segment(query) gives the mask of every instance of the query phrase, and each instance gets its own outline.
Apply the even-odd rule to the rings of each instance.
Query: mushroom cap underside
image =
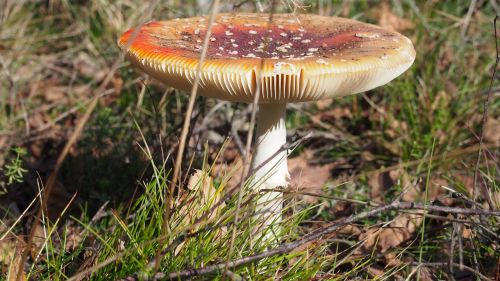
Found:
[[[199,95],[234,101],[252,102],[255,94],[259,91],[261,103],[278,103],[308,101],[339,97],[366,91],[385,84],[398,76],[410,67],[415,57],[415,51],[410,40],[398,33],[385,30],[376,26],[349,19],[314,15],[274,14],[271,22],[268,14],[218,14],[215,19],[210,35],[206,58],[201,69]],[[118,43],[121,48],[127,47],[127,58],[140,69],[168,85],[180,89],[190,91],[195,78],[203,41],[207,33],[208,17],[191,18],[152,22],[142,25],[138,31],[130,29],[121,36]]]

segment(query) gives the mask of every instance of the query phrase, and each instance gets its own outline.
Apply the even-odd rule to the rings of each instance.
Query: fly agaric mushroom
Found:
[[[255,95],[259,94],[259,109],[257,125],[257,147],[253,157],[252,168],[257,169],[254,182],[257,189],[273,189],[286,186],[288,174],[286,158],[288,153],[282,149],[286,142],[285,113],[287,103],[336,98],[369,90],[387,83],[406,71],[414,61],[415,51],[410,40],[398,33],[386,30],[376,26],[349,19],[312,15],[274,14],[270,24],[268,14],[220,14],[215,17],[205,61],[200,74],[199,95],[231,101],[252,102]],[[119,40],[119,47],[124,48],[130,40],[127,56],[132,63],[147,73],[168,85],[183,90],[190,90],[196,75],[203,40],[207,31],[207,16],[165,21],[150,22],[142,26],[133,39],[133,29],[124,33]],[[261,209],[270,210],[275,214],[269,216],[267,224],[281,219],[281,193],[269,192],[260,199]]]

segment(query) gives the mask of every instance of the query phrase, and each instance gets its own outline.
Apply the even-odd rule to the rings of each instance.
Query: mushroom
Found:
[[[288,177],[287,162],[287,151],[282,149],[286,143],[285,113],[287,103],[312,101],[335,98],[366,91],[388,83],[408,69],[414,61],[415,51],[410,40],[396,32],[385,30],[377,26],[349,19],[305,14],[274,14],[272,23],[268,23],[269,14],[218,14],[215,19],[205,61],[202,67],[198,94],[203,96],[238,102],[253,102],[255,93],[259,94],[259,109],[256,134],[257,146],[251,166],[255,170],[254,185],[256,189],[274,189],[287,186]],[[208,19],[204,17],[189,18],[150,22],[142,26],[135,38],[130,38],[134,30],[130,29],[121,36],[118,43],[122,49],[131,40],[127,53],[128,59],[140,69],[168,85],[181,90],[190,90],[196,75],[196,68],[201,50],[200,42],[204,39]],[[268,192],[259,199],[260,210],[270,210],[272,214],[267,216],[265,225],[281,221],[281,192]]]

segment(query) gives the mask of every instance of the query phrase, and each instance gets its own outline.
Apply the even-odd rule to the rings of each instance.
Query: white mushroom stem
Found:
[[[277,189],[286,187],[289,177],[287,163],[287,156],[288,152],[282,148],[286,143],[286,129],[285,124],[286,104],[263,104],[259,106],[256,135],[257,139],[257,148],[253,158],[252,166],[252,170],[256,170],[254,180],[254,187],[260,190],[265,189]],[[281,214],[283,201],[281,192],[271,192],[267,191],[258,199],[256,211],[263,213],[264,221],[261,230],[266,228],[271,224],[278,224],[281,220]],[[273,233],[265,233],[264,236],[269,237]],[[273,231],[279,229],[273,227]]]

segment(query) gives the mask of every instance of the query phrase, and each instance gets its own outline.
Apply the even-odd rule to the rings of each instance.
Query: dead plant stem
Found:
[[[252,108],[251,118],[246,142],[245,153],[243,156],[243,168],[241,174],[241,178],[244,179],[246,178],[249,172],[250,162],[250,152],[254,129],[255,128],[256,116],[260,96],[261,80],[261,73],[260,69],[262,69],[264,64],[264,59],[261,59],[260,67],[257,71],[258,75]],[[238,195],[236,203],[236,208],[234,218],[234,222],[233,226],[231,230],[231,236],[229,245],[229,249],[226,262],[227,262],[224,272],[229,271],[229,262],[232,255],[237,231],[236,230],[239,220],[239,215],[241,206],[241,202],[243,194],[244,185],[245,181],[243,179],[239,184]],[[275,0],[272,0],[269,15],[269,19],[267,23],[267,29],[272,24],[274,11],[275,7]],[[222,278],[222,281],[224,281],[225,273]],[[263,46],[267,49],[268,45]]]
[[[227,268],[234,268],[273,256],[290,252],[298,247],[310,242],[318,241],[344,226],[381,213],[392,210],[412,210],[410,209],[425,210],[428,212],[445,212],[455,214],[490,216],[500,216],[500,210],[488,210],[470,209],[449,207],[437,206],[428,206],[421,204],[415,204],[412,202],[393,201],[392,203],[378,207],[372,209],[358,214],[343,218],[334,222],[328,226],[324,227],[312,232],[293,242],[285,243],[272,249],[249,256],[204,267],[179,271],[168,274],[168,279],[176,279],[209,274],[221,271]]]
[[[494,19],[493,24],[496,54],[495,63],[494,63],[486,98],[483,105],[483,111],[481,124],[479,138],[477,158],[475,166],[474,174],[473,191],[473,199],[475,200],[477,197],[477,184],[479,173],[479,167],[481,158],[482,150],[484,135],[484,128],[487,121],[488,115],[489,104],[491,99],[493,84],[494,83],[497,70],[500,59],[500,55],[498,46],[497,27],[497,21],[499,17],[498,14]],[[487,197],[488,192],[485,192]]]
[[[218,9],[219,0],[214,0],[208,24],[198,65],[197,66],[195,79],[192,86],[188,105],[185,116],[175,162],[173,174],[169,189],[166,193],[166,197],[164,203],[164,213],[163,226],[161,232],[161,236],[164,236],[169,230],[169,223],[170,213],[173,203],[173,197],[181,168],[184,151],[191,120],[191,114],[192,114],[199,86],[201,76],[201,72],[206,56],[213,23]],[[155,257],[154,272],[158,271],[160,263],[160,258],[163,246],[163,242],[161,240]]]

